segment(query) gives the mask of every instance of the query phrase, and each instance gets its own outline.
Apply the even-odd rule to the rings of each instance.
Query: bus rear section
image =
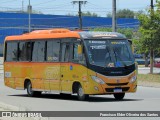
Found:
[[[4,79],[5,85],[14,89],[27,89],[28,96],[39,96],[43,92],[57,93],[64,94],[77,94],[79,100],[84,100],[89,97],[89,95],[113,94],[116,100],[122,100],[126,92],[136,92],[137,86],[136,76],[137,76],[135,63],[130,46],[130,44],[126,38],[122,35],[117,33],[97,32],[86,32],[70,31],[66,29],[54,29],[52,30],[46,30],[34,31],[28,34],[17,36],[10,36],[6,38],[5,43],[4,75]]]

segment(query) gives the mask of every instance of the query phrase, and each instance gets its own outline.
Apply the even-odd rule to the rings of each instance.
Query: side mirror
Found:
[[[128,40],[132,51],[133,54],[134,52],[134,48],[133,44],[131,40]]]
[[[82,54],[82,45],[78,45],[78,52],[77,50],[79,56],[80,55]]]

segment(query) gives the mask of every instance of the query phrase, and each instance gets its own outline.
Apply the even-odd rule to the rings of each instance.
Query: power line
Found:
[[[44,4],[42,5],[47,4],[51,2],[55,1],[57,0],[55,0],[51,0],[43,2],[36,4],[31,4],[34,6]]]
[[[9,3],[10,2],[14,2],[18,0],[8,0],[10,1],[1,2],[0,4]]]
[[[61,4],[55,5],[51,7],[48,8],[56,8],[69,7],[67,6],[71,4],[69,3],[63,3],[65,4]],[[44,8],[43,6],[38,7],[40,6],[36,7],[37,8]],[[48,7],[45,7],[45,9],[46,8]]]
[[[86,1],[74,1],[71,3],[76,4],[80,5],[79,6],[79,13],[78,11],[79,17],[79,29],[82,30],[82,15],[81,6],[82,4],[86,4],[88,2]]]

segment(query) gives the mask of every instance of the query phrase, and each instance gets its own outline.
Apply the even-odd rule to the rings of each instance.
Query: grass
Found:
[[[160,83],[160,74],[138,74],[138,81],[147,82],[153,82]]]

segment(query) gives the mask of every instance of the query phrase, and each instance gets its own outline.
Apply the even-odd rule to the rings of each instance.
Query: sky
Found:
[[[73,0],[34,0],[30,0],[33,10],[39,11],[45,14],[64,15],[70,14],[72,15],[76,15],[78,11],[78,4],[73,5],[72,2]],[[112,0],[86,0],[87,2],[87,4],[83,5],[82,8],[82,12],[86,12],[89,11],[93,13],[93,12],[97,14],[102,17],[105,17],[107,13],[111,13],[112,11]],[[130,9],[134,11],[145,10],[150,7],[150,1],[152,0],[117,0],[117,10],[122,9]],[[6,10],[10,11],[15,10],[26,10],[29,2],[29,0],[1,0],[0,7],[0,11],[4,11]],[[155,5],[155,1],[157,0],[153,0]],[[74,1],[78,1],[76,0],[74,0]]]

